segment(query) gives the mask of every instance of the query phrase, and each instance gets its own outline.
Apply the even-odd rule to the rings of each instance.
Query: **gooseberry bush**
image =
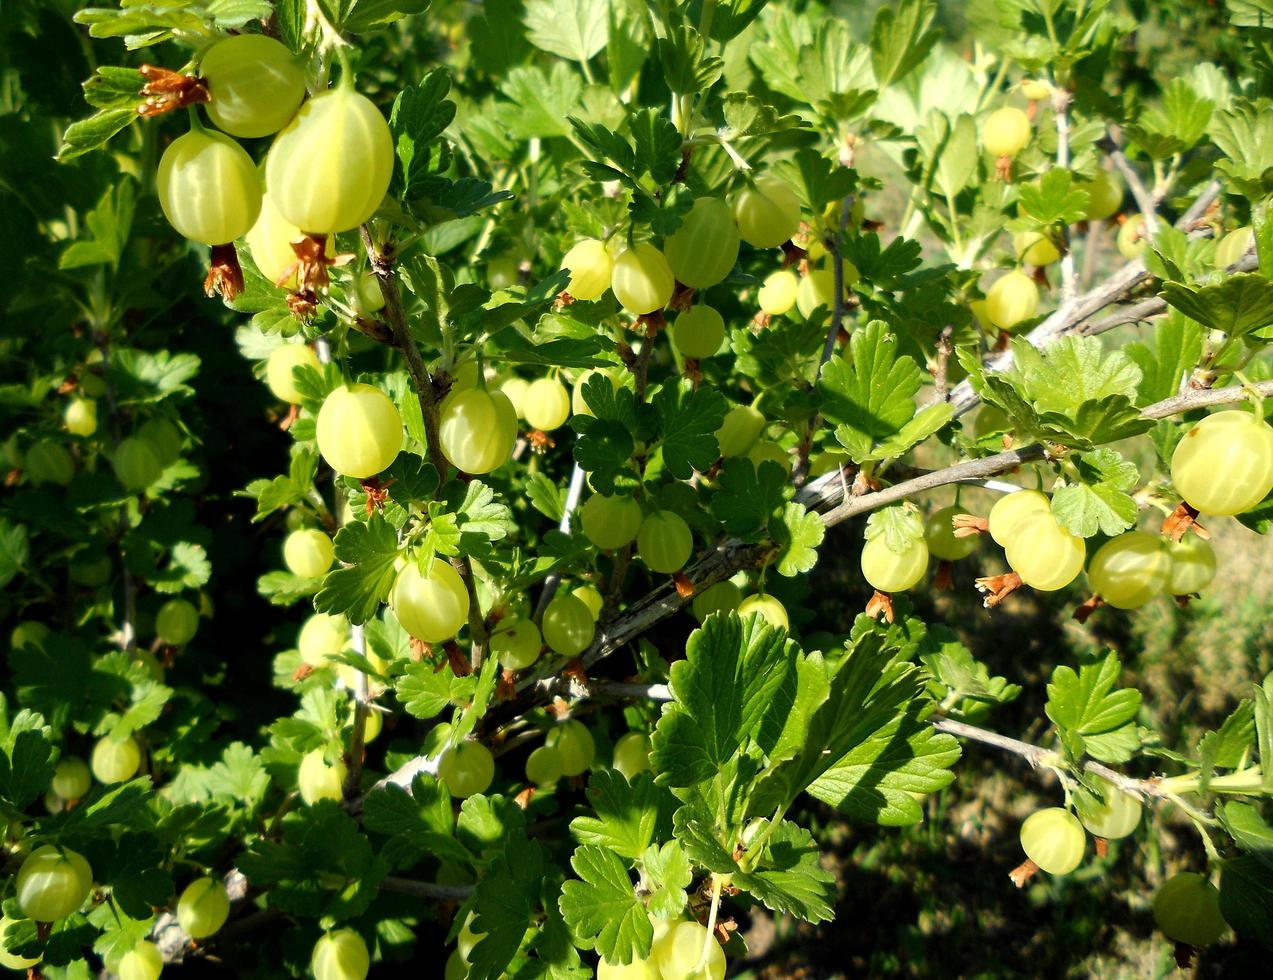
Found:
[[[1053,802],[1020,819],[1020,853],[986,855],[1004,887],[1099,871],[1171,819],[1172,876],[1143,911],[1180,948],[1273,937],[1273,675],[1253,678],[1225,721],[1192,745],[1145,723],[1134,662],[1109,651],[1046,667],[1045,709],[1025,743],[994,730],[995,711],[1021,694],[1020,678],[993,676],[967,629],[930,598],[953,586],[985,595],[982,617],[1005,616],[1030,593],[1056,593],[1088,624],[1205,593],[1229,561],[1210,533],[1231,524],[1261,545],[1273,517],[1273,359],[1273,143],[1268,13],[1233,1],[1216,60],[1129,86],[1119,67],[1138,24],[1120,4],[976,4],[967,44],[944,41],[932,0],[885,2],[868,22],[817,4],[755,0],[233,0],[83,5],[21,0],[5,12],[1,248],[14,277],[5,299],[0,584],[10,650],[0,709],[1,964],[47,977],[154,977],[183,961],[215,955],[242,976],[392,976],[427,927],[446,933],[446,977],[723,977],[749,956],[737,920],[753,908],[818,924],[834,916],[838,898],[810,813],[895,829],[930,819],[966,748],[1028,760]],[[851,555],[857,609],[816,568],[829,552]],[[228,523],[251,524],[249,555],[218,549]],[[58,117],[57,90],[82,81],[87,108]]]

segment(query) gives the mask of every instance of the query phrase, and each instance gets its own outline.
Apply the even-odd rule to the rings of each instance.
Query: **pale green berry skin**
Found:
[[[370,954],[366,943],[356,931],[346,928],[325,935],[318,940],[312,952],[311,966],[316,980],[364,980],[370,969]]]
[[[229,916],[230,900],[225,888],[220,882],[210,877],[205,877],[194,880],[186,887],[178,900],[176,912],[179,923],[188,936],[194,939],[208,938],[220,930]]]
[[[1190,946],[1203,947],[1215,944],[1228,930],[1228,925],[1221,914],[1218,891],[1204,875],[1184,871],[1172,877],[1160,887],[1153,900],[1153,914],[1159,929],[1170,939]]]
[[[156,635],[164,643],[171,646],[181,646],[190,642],[197,633],[199,622],[199,614],[197,608],[191,603],[182,599],[173,599],[163,603],[156,617]]]
[[[75,851],[50,845],[44,845],[31,852],[23,862],[16,875],[14,893],[24,915],[39,922],[54,922],[71,914],[81,907],[91,891],[93,883],[92,871],[86,859]]]
[[[52,791],[61,800],[77,800],[83,797],[91,787],[91,772],[87,764],[77,757],[65,756],[57,764],[51,784]]]
[[[157,980],[164,968],[164,961],[162,953],[156,945],[150,942],[143,940],[121,958],[116,971],[120,980]]]
[[[551,649],[564,656],[573,657],[583,652],[592,643],[596,629],[596,623],[589,608],[581,599],[569,594],[559,594],[549,603],[542,620],[542,631],[544,640]]]
[[[560,753],[563,775],[570,777],[579,776],[590,767],[595,757],[595,742],[591,733],[583,723],[573,719],[557,724],[548,734],[546,744],[556,749]]]
[[[1054,876],[1063,876],[1075,870],[1083,860],[1086,838],[1082,824],[1075,815],[1060,807],[1052,807],[1039,810],[1031,814],[1022,825],[1020,833],[1021,844],[1028,858],[1040,869]]]
[[[465,740],[446,751],[439,760],[438,775],[446,785],[452,796],[462,799],[485,792],[492,783],[495,773],[495,764],[491,751],[479,742]]]

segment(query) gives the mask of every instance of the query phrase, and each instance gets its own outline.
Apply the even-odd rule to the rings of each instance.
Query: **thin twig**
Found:
[[[353,730],[351,734],[348,752],[347,775],[344,787],[344,796],[347,801],[357,795],[360,786],[365,743],[365,723],[368,716],[369,698],[369,687],[367,675],[358,669],[355,673]],[[356,625],[351,628],[351,645],[355,653],[365,657],[366,653],[366,643],[364,626]]]
[[[570,533],[574,515],[579,505],[586,476],[585,471],[575,462],[572,472],[562,517],[557,528],[563,533]],[[559,570],[554,570],[545,580],[541,594],[533,615],[534,622],[538,624],[542,619],[545,610],[556,593],[561,581],[562,575]]]
[[[1070,93],[1059,85],[1052,88],[1052,100],[1057,138],[1056,163],[1058,168],[1068,169],[1070,164],[1069,141],[1069,122],[1068,109],[1071,99]],[[1076,273],[1068,226],[1061,224],[1061,290],[1059,308],[1065,310],[1073,301],[1077,290]]]
[[[1157,202],[1154,195],[1148,191],[1121,149],[1116,147],[1110,151],[1110,159],[1125,181],[1145,222],[1145,237],[1152,239],[1157,230]]]

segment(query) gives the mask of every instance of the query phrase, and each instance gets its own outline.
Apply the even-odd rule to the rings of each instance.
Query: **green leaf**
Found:
[[[0,797],[16,811],[22,811],[48,788],[54,769],[51,759],[52,747],[44,732],[32,730],[18,732],[7,751],[0,753]]]
[[[94,75],[83,84],[85,100],[94,107],[101,110],[127,108],[135,111],[138,105],[142,103],[141,89],[145,83],[140,71],[134,68],[115,66],[100,66],[95,69]]]
[[[519,139],[561,137],[569,135],[567,124],[571,116],[578,112],[583,86],[576,72],[563,62],[555,62],[546,73],[540,66],[521,66],[512,70],[501,86],[501,91],[513,104],[502,108],[498,115],[513,137]]]
[[[628,859],[635,860],[663,834],[670,829],[672,801],[666,790],[656,787],[650,773],[638,773],[631,784],[617,769],[596,770],[590,777],[586,798],[597,816],[577,816],[570,824],[571,831],[579,842],[607,848]]]
[[[882,536],[888,549],[899,554],[906,552],[918,541],[923,540],[925,531],[923,518],[917,508],[912,503],[894,505],[874,511],[868,518],[864,536],[868,541]]]
[[[806,147],[798,151],[792,159],[777,166],[774,170],[786,179],[807,208],[815,213],[821,213],[830,203],[840,201],[852,194],[858,185],[857,173],[824,157],[812,148]]]
[[[524,18],[529,41],[540,49],[563,58],[580,62],[588,62],[606,46],[609,32],[608,0],[531,0],[527,3]]]
[[[1127,461],[1116,451],[1107,447],[1073,456],[1073,463],[1083,482],[1068,482],[1053,491],[1052,512],[1058,523],[1079,537],[1088,538],[1100,533],[1110,537],[1136,524],[1138,509],[1135,501],[1127,494],[1139,483],[1139,475],[1134,464]]]
[[[749,538],[767,529],[769,521],[775,510],[782,506],[788,479],[785,469],[771,461],[766,461],[758,468],[745,458],[727,459],[718,476],[718,487],[711,504],[713,513],[722,523],[728,533],[736,537]]]
[[[687,643],[685,659],[672,664],[669,685],[674,700],[665,707],[654,734],[652,760],[659,784],[677,789],[715,778],[749,741],[771,747],[780,732],[794,693],[794,664],[797,647],[780,631],[754,616],[743,620],[734,614],[710,617],[704,626],[692,633]]]
[[[1220,864],[1220,909],[1224,918],[1241,937],[1269,946],[1273,934],[1273,877],[1267,864],[1251,855],[1224,860]]]
[[[821,545],[827,529],[819,515],[792,501],[784,506],[781,517],[770,522],[770,535],[779,547],[776,568],[783,577],[793,577],[810,571],[817,562],[817,548]]]
[[[916,129],[915,136],[921,159],[925,164],[923,174],[926,185],[930,178],[944,197],[952,199],[970,185],[976,177],[980,156],[975,121],[970,114],[962,113],[953,119],[934,108]]]
[[[823,410],[827,418],[855,432],[876,439],[891,436],[914,417],[915,409],[912,399],[923,379],[914,358],[899,354],[899,344],[883,322],[877,320],[853,332],[848,359],[835,355],[825,366],[817,386],[824,397]]]
[[[385,859],[395,867],[404,868],[411,867],[428,855],[465,865],[473,863],[473,856],[455,838],[451,798],[444,784],[429,774],[422,773],[417,775],[410,791],[391,783],[368,794],[364,802],[363,826],[367,829],[390,837],[382,852]]]
[[[1273,324],[1273,282],[1256,272],[1231,274],[1215,284],[1196,287],[1177,282],[1164,282],[1161,294],[1168,304],[1207,327],[1224,332],[1232,338],[1239,338]]]
[[[136,186],[132,178],[124,178],[114,187],[107,190],[95,206],[84,218],[91,239],[74,241],[62,252],[58,262],[59,269],[71,269],[105,263],[116,269],[130,234],[136,203]]]
[[[1215,167],[1229,178],[1237,192],[1254,200],[1263,199],[1273,188],[1273,117],[1265,104],[1243,100],[1218,115],[1211,129],[1210,136],[1227,158],[1216,162]]]
[[[1133,689],[1114,689],[1122,666],[1116,654],[1112,652],[1097,662],[1083,664],[1077,672],[1065,664],[1056,668],[1048,685],[1047,715],[1064,735],[1072,733],[1086,741],[1088,736],[1100,736],[1121,728],[1136,718],[1141,702],[1140,692]],[[1087,750],[1099,759],[1103,757],[1092,751],[1093,746],[1087,743]]]
[[[394,136],[396,153],[401,166],[404,187],[410,194],[414,182],[428,172],[431,160],[429,150],[455,117],[456,104],[447,99],[451,84],[450,73],[444,68],[435,68],[426,75],[419,85],[405,87],[396,97],[390,115],[389,123]]]
[[[62,135],[62,144],[58,152],[57,161],[65,163],[105,146],[115,136],[139,118],[133,109],[120,108],[99,111],[89,118],[72,123]]]
[[[1236,843],[1241,849],[1262,861],[1269,869],[1273,869],[1273,828],[1263,818],[1258,808],[1251,804],[1234,801],[1229,801],[1224,804],[1222,811],[1223,822]]]
[[[819,849],[810,832],[794,823],[783,820],[765,843],[763,856],[752,871],[734,874],[732,883],[761,901],[765,906],[776,913],[789,914],[813,924],[833,919],[836,895],[834,874],[821,866]]]
[[[1175,395],[1179,391],[1181,380],[1201,361],[1202,347],[1202,330],[1198,323],[1182,315],[1177,311],[1172,311],[1166,318],[1158,323],[1153,332],[1152,345],[1138,341],[1129,344],[1123,349],[1141,369],[1142,379],[1138,389],[1136,404],[1142,407]]]
[[[651,844],[639,858],[649,890],[648,907],[650,914],[664,918],[671,918],[679,914],[685,907],[687,899],[686,891],[693,880],[693,868],[681,845],[673,840],[661,845]]]
[[[671,475],[682,480],[690,479],[695,470],[703,471],[719,458],[720,452],[716,434],[722,423],[728,407],[723,395],[707,385],[695,390],[689,379],[682,379],[678,384],[666,383],[650,399],[660,420],[660,438],[664,465]]]
[[[361,33],[389,25],[405,17],[421,14],[429,8],[431,0],[358,0],[348,17],[341,26],[343,30],[355,33]]]
[[[437,670],[431,663],[410,663],[405,673],[398,677],[395,683],[395,693],[407,713],[417,718],[426,719],[432,718],[453,704],[465,703],[472,698],[476,689],[476,677],[456,677],[447,663]]]
[[[345,614],[352,624],[362,624],[374,617],[388,596],[396,575],[395,561],[400,555],[396,531],[377,513],[365,523],[355,522],[342,527],[334,539],[335,557],[346,566],[330,571],[323,581],[323,586],[315,598],[315,608],[321,612]]]
[[[872,29],[870,44],[875,75],[879,89],[883,89],[906,76],[924,61],[940,37],[941,30],[932,26],[938,9],[934,0],[904,0],[899,4],[878,7]]]
[[[7,518],[0,518],[0,589],[6,586],[20,573],[26,572],[29,558],[29,535],[25,525],[11,523]]]
[[[991,676],[987,665],[977,660],[953,631],[941,625],[929,630],[924,652],[920,654],[920,660],[931,676],[928,687],[935,701],[956,702],[961,699],[985,704],[999,704],[1014,700],[1021,693],[1021,687],[1010,683],[1002,676]]]
[[[1176,77],[1165,86],[1161,103],[1148,109],[1133,123],[1125,127],[1126,132],[1148,155],[1156,159],[1163,159],[1190,149],[1204,136],[1215,108],[1215,103],[1197,93],[1188,79]]]
[[[648,109],[643,109],[636,112],[628,122],[633,139],[634,172],[636,176],[648,175],[658,185],[666,184],[672,180],[680,161],[682,140],[680,134],[663,113]]]
[[[720,57],[708,54],[705,41],[701,35],[686,23],[669,28],[666,35],[657,39],[655,45],[665,80],[671,92],[682,95],[706,92],[722,76],[723,62]]]
[[[1086,402],[1094,402],[1112,395],[1134,398],[1141,378],[1140,370],[1132,360],[1120,351],[1106,352],[1099,338],[1066,336],[1042,351],[1022,339],[1012,343],[1016,376],[1024,381],[1026,392],[1040,413],[1052,411],[1065,414],[1076,412]]]
[[[614,852],[598,846],[584,844],[575,850],[570,863],[580,880],[568,880],[563,884],[559,905],[563,917],[577,936],[593,944],[601,956],[611,963],[630,963],[635,958],[647,958],[654,934],[645,907],[636,897],[628,868]]]
[[[1025,184],[1019,190],[1019,204],[1022,215],[1031,218],[1040,225],[1069,224],[1083,219],[1089,202],[1089,193],[1077,186],[1072,173],[1065,168],[1051,167],[1037,183]]]

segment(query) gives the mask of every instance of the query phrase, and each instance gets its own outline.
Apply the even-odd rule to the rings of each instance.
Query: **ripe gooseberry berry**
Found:
[[[1138,608],[1166,589],[1170,577],[1171,559],[1164,540],[1161,536],[1144,531],[1130,531],[1110,539],[1097,550],[1088,567],[1088,578],[1093,590],[1109,605],[1122,609]]]
[[[1061,527],[1049,511],[1026,518],[1016,525],[1005,549],[1007,563],[1019,576],[1023,583],[1039,591],[1056,591],[1070,584],[1082,570],[1085,557],[1085,541]]]
[[[554,431],[566,422],[569,417],[571,409],[571,397],[566,388],[554,377],[543,377],[532,382],[523,396],[522,411],[528,424],[534,429],[544,432]]]
[[[27,480],[34,485],[52,484],[64,486],[69,484],[74,474],[74,462],[69,452],[61,444],[46,440],[42,440],[31,445],[24,455],[22,467]]]
[[[895,550],[889,546],[887,535],[879,534],[866,542],[860,556],[861,569],[866,580],[876,590],[887,593],[901,592],[910,589],[922,579],[926,570],[929,556],[928,547],[922,538],[909,539],[902,550]]]
[[[403,432],[401,416],[392,400],[380,389],[367,384],[353,383],[338,387],[327,395],[318,414],[316,425],[316,437],[319,450],[325,462],[339,474],[359,479],[366,479],[383,471],[395,460],[402,446]]]
[[[161,606],[156,616],[155,627],[156,636],[167,646],[182,646],[189,642],[197,632],[199,620],[199,610],[191,603],[183,599],[175,598],[167,601]]]
[[[766,420],[763,414],[752,406],[737,406],[726,413],[721,425],[716,434],[722,457],[728,458],[746,455],[757,441],[765,427]]]
[[[1082,824],[1072,813],[1062,807],[1051,807],[1036,811],[1026,818],[1020,830],[1020,842],[1027,857],[1040,869],[1050,874],[1060,876],[1072,872],[1081,862],[1085,851],[1086,837]]]
[[[350,927],[327,933],[316,942],[311,955],[311,968],[316,980],[364,980],[370,970],[370,954],[366,943],[358,933]]]
[[[653,955],[663,980],[723,980],[727,965],[724,952],[714,936],[709,935],[705,927],[696,921],[685,921],[673,925],[662,938],[654,942]],[[699,970],[705,948],[707,952],[705,965]]]
[[[1013,247],[1019,261],[1029,266],[1042,267],[1049,265],[1059,260],[1060,252],[1055,243],[1048,237],[1040,232],[1018,232],[1013,237]]]
[[[301,404],[302,396],[297,386],[295,368],[308,367],[316,371],[321,371],[321,364],[315,351],[304,343],[287,343],[280,345],[270,352],[266,365],[266,380],[269,390],[279,399],[290,404]]]
[[[763,463],[768,462],[773,463],[781,467],[789,477],[793,468],[791,455],[775,442],[760,440],[747,453],[748,459],[758,471]]]
[[[38,922],[52,922],[70,915],[82,906],[93,885],[92,869],[86,859],[76,852],[67,848],[45,845],[31,852],[22,863],[16,875],[14,893],[22,912],[25,916]]]
[[[834,275],[831,270],[812,270],[799,281],[797,293],[797,306],[801,314],[807,318],[820,308],[832,310],[835,300],[835,288]],[[858,279],[857,269],[846,260],[843,264],[844,283],[847,296],[847,288]]]
[[[650,758],[651,744],[648,736],[640,732],[629,732],[622,736],[615,742],[613,754],[613,768],[619,771],[630,783],[639,772],[651,770]]]
[[[725,325],[723,317],[714,307],[698,304],[678,315],[672,327],[672,340],[684,357],[700,360],[715,355],[719,350],[725,336]]]
[[[1078,815],[1084,827],[1095,836],[1108,840],[1115,840],[1129,836],[1139,824],[1142,810],[1141,802],[1099,775],[1095,779],[1097,792],[1091,800],[1080,796]]]
[[[28,958],[20,956],[10,950],[7,944],[6,934],[10,928],[22,920],[12,918],[6,915],[0,917],[0,965],[10,970],[17,971],[26,971],[40,963],[40,957]]]
[[[303,624],[298,636],[298,649],[303,662],[313,668],[324,667],[330,659],[344,650],[348,644],[350,636],[350,628],[347,618],[341,614],[314,613]]]
[[[1044,79],[1024,79],[1020,84],[1022,93],[1029,101],[1039,101],[1049,98],[1052,93],[1052,86]]]
[[[371,219],[387,192],[394,165],[394,146],[389,127],[379,109],[370,100],[353,89],[351,79],[345,75],[338,85],[308,99],[289,123],[280,131],[266,157],[266,181],[280,214],[309,235],[324,235],[347,231]]]
[[[639,503],[630,496],[608,496],[594,493],[579,510],[582,532],[594,546],[603,551],[617,550],[635,540],[641,528],[643,517]]]
[[[198,126],[171,143],[161,158],[155,180],[161,210],[173,228],[187,239],[207,245],[220,245],[232,242],[248,232],[256,221],[261,207],[261,181],[254,162],[244,149],[228,136]]]
[[[799,200],[788,184],[776,175],[765,174],[741,189],[733,198],[734,214],[740,237],[753,247],[762,248],[777,247],[790,240],[798,231],[801,217],[801,208]]]
[[[563,257],[560,268],[571,273],[566,289],[573,298],[586,301],[594,301],[600,298],[611,285],[614,261],[605,243],[596,239],[584,239],[572,246]]]
[[[295,289],[299,281],[300,264],[292,243],[303,238],[304,233],[280,213],[268,191],[263,194],[260,211],[256,221],[245,237],[253,262],[264,277],[277,286],[287,289]],[[335,239],[328,238],[324,245],[324,254],[329,260],[335,257]]]
[[[1215,267],[1221,271],[1225,271],[1231,266],[1235,265],[1247,252],[1251,247],[1254,240],[1254,233],[1252,227],[1246,226],[1235,229],[1225,235],[1216,245],[1214,260]]]
[[[453,797],[465,798],[482,793],[491,785],[496,770],[492,753],[478,741],[464,740],[444,752],[438,762],[438,774]]]
[[[515,444],[518,430],[516,408],[503,392],[474,388],[449,394],[444,400],[440,412],[439,440],[443,454],[462,473],[481,474],[492,472],[508,460]],[[523,398],[523,412],[528,407]]]
[[[1179,442],[1172,456],[1171,471],[1172,483],[1182,498],[1198,512],[1214,516],[1229,516],[1245,512],[1260,503],[1273,489],[1273,428],[1262,418],[1249,411],[1234,409],[1209,415],[1192,427]]]
[[[1039,299],[1038,289],[1033,280],[1023,273],[1013,270],[1000,277],[991,287],[986,296],[986,313],[991,323],[1003,330],[1010,330],[1020,323],[1033,317],[1037,311]]]
[[[612,963],[603,957],[599,959],[596,975],[596,980],[661,980],[662,975],[653,957],[644,959],[634,957],[633,961],[627,964],[619,963]]]
[[[693,537],[690,528],[680,516],[670,511],[659,511],[649,515],[643,520],[637,536],[637,554],[652,571],[664,574],[672,574],[680,570],[689,558],[693,549]]]
[[[611,287],[621,306],[630,313],[644,315],[664,309],[672,297],[675,286],[675,278],[662,252],[649,242],[642,242],[633,246],[621,254],[614,263],[611,281]]]
[[[485,267],[486,279],[488,288],[493,291],[505,290],[519,282],[521,277],[520,261],[516,255],[511,254],[497,256],[488,261]]]
[[[163,971],[164,961],[162,953],[155,944],[142,939],[120,959],[115,971],[120,980],[158,980]]]
[[[371,270],[366,270],[355,276],[353,284],[353,298],[356,311],[363,316],[371,316],[383,309],[386,302],[380,281]]]
[[[156,454],[162,467],[166,468],[180,457],[182,445],[182,436],[177,427],[167,419],[162,417],[155,417],[144,423],[137,431],[137,436],[149,443]]]
[[[742,599],[736,610],[740,617],[755,614],[771,626],[785,630],[789,628],[789,618],[787,612],[781,602],[772,596],[764,593],[758,593]]]
[[[177,902],[176,913],[180,925],[187,935],[196,940],[206,938],[218,932],[227,920],[230,910],[230,900],[224,885],[214,878],[205,876],[194,880],[184,889]]]
[[[1029,144],[1031,136],[1031,123],[1025,112],[1015,107],[1004,107],[993,112],[987,117],[984,123],[981,136],[982,145],[994,157],[1014,157]]]
[[[141,761],[141,751],[136,741],[130,737],[118,740],[109,736],[103,736],[96,743],[90,757],[91,770],[95,778],[104,785],[111,785],[124,782],[132,778],[138,771]]]
[[[45,625],[37,621],[24,621],[15,626],[10,635],[10,646],[12,650],[20,650],[29,647],[42,649],[45,642],[51,634],[51,630]]]
[[[698,289],[708,288],[722,282],[734,267],[739,249],[740,236],[732,211],[727,203],[717,198],[703,197],[697,199],[677,230],[665,240],[664,253],[675,279],[687,286]]]
[[[75,398],[68,403],[64,412],[64,423],[67,429],[71,434],[86,438],[93,435],[97,429],[97,402],[90,398]]]
[[[507,397],[517,418],[524,418],[524,398],[530,386],[530,382],[523,378],[517,376],[513,376],[504,380],[499,387],[499,391]],[[572,400],[572,406],[576,414],[580,412]]]
[[[993,540],[1002,547],[1006,546],[1018,524],[1027,518],[1043,513],[1050,513],[1051,507],[1050,499],[1038,490],[1019,490],[1000,497],[991,510],[988,519],[988,529]]]
[[[498,628],[492,632],[490,639],[490,649],[506,670],[522,670],[532,665],[539,657],[543,643],[540,630],[532,620],[518,618],[501,622]]]
[[[297,778],[300,797],[306,805],[313,805],[322,800],[338,801],[342,799],[347,770],[343,761],[338,759],[329,765],[322,749],[314,749],[303,756],[299,765]]]
[[[326,573],[334,561],[334,550],[332,539],[325,533],[317,529],[300,529],[290,533],[284,543],[284,561],[289,571],[300,578],[313,579]]]
[[[1170,940],[1192,946],[1201,947],[1212,945],[1224,935],[1228,928],[1220,909],[1218,890],[1204,875],[1190,872],[1181,872],[1167,880],[1155,894],[1152,907],[1156,925]]]
[[[1103,220],[1117,213],[1121,207],[1124,193],[1123,187],[1116,176],[1102,169],[1091,182],[1081,186],[1089,192],[1089,201],[1085,214],[1087,220]]]
[[[1167,588],[1170,595],[1179,596],[1199,593],[1209,585],[1216,574],[1217,562],[1214,550],[1209,542],[1194,534],[1188,534],[1178,542],[1168,542],[1168,550],[1171,557],[1171,569]]]
[[[604,599],[595,586],[585,584],[572,589],[571,594],[586,605],[593,617],[594,621],[598,620],[604,606]]]
[[[741,589],[733,581],[725,580],[713,585],[695,595],[691,607],[692,614],[701,624],[713,613],[727,613],[738,609],[743,600]]]
[[[437,643],[453,638],[467,621],[470,605],[468,591],[456,570],[444,559],[435,556],[425,573],[414,560],[407,563],[398,573],[389,596],[390,608],[401,624],[414,638],[429,643]]]
[[[305,68],[280,41],[261,34],[243,34],[228,37],[212,45],[202,56],[198,70],[212,98],[205,109],[216,126],[230,135],[242,138],[256,138],[276,133],[293,117],[305,94]]]
[[[789,269],[783,269],[772,273],[764,280],[757,294],[757,302],[762,313],[773,316],[785,314],[796,305],[799,288],[799,280],[795,272]]]
[[[1130,261],[1142,255],[1145,250],[1148,241],[1144,216],[1140,212],[1130,216],[1121,224],[1116,239],[1116,245],[1119,252],[1126,260]]]
[[[67,801],[80,799],[87,793],[91,785],[91,774],[88,765],[79,757],[67,756],[59,760],[55,768],[50,788],[58,798]]]
[[[579,655],[590,646],[595,635],[596,623],[589,608],[580,599],[570,594],[557,594],[546,608],[541,623],[543,639],[551,649],[562,656],[573,657]]]
[[[121,441],[116,448],[111,460],[113,470],[121,485],[126,489],[134,492],[143,490],[158,480],[163,472],[164,468],[152,444],[140,436],[132,436]]]
[[[938,559],[946,561],[956,561],[968,557],[978,546],[978,536],[958,537],[954,536],[953,518],[969,512],[958,506],[952,505],[938,510],[929,515],[925,524],[925,539],[929,552]]]
[[[595,742],[589,729],[580,721],[571,719],[556,724],[548,733],[545,744],[555,749],[560,755],[563,775],[570,777],[578,776],[590,767],[595,757]]]
[[[534,785],[542,787],[553,785],[563,776],[561,755],[555,748],[545,745],[538,747],[530,753],[526,761],[525,770],[527,780]]]

